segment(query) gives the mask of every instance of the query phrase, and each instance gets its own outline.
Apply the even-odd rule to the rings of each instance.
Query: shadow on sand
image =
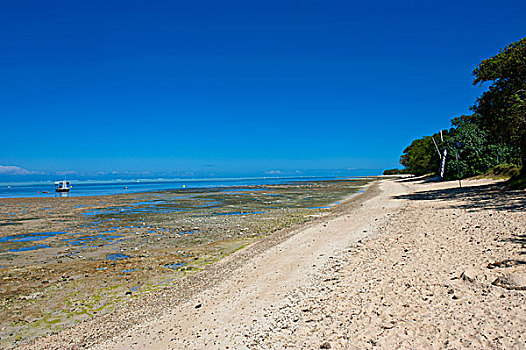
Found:
[[[395,196],[396,199],[406,199],[418,201],[432,200],[451,201],[460,201],[450,205],[451,207],[470,210],[485,210],[487,209],[500,211],[505,210],[509,210],[513,211],[518,210],[522,211],[526,209],[526,192],[523,190],[511,190],[502,184],[491,184],[487,185],[424,191],[418,192],[412,194],[406,195]]]
[[[526,211],[526,191],[522,190],[511,190],[503,184],[498,183],[487,185],[424,191],[418,192],[412,194],[396,196],[393,198],[402,199],[407,199],[417,201],[435,200],[444,201],[452,201],[449,207],[454,208],[465,209],[471,211],[491,210],[502,211]],[[526,233],[522,232],[514,235],[506,240],[520,245],[526,249]],[[524,224],[526,228],[526,221]],[[526,254],[526,251],[522,254]]]

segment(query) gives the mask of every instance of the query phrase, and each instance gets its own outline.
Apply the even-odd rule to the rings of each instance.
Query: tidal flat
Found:
[[[0,330],[0,347],[10,347],[38,336],[54,332],[95,316],[109,312],[128,300],[170,285],[174,281],[199,270],[261,237],[325,214],[338,202],[360,191],[370,180],[362,179],[312,182],[296,182],[288,184],[177,190],[90,197],[40,198],[0,199],[0,316],[2,320]]]

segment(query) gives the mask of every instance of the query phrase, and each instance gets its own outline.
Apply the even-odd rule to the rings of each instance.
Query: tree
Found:
[[[491,138],[497,143],[506,143],[520,150],[522,166],[522,173],[526,175],[526,37],[512,43],[503,49],[496,55],[482,61],[473,72],[474,78],[473,85],[491,82],[489,89],[480,96],[472,108],[476,113],[475,122],[490,132]]]
[[[399,162],[405,167],[406,173],[417,175],[422,175],[431,173],[435,173],[438,171],[440,163],[440,158],[434,144],[433,139],[440,144],[441,137],[438,133],[431,136],[424,136],[423,138],[415,140],[404,150]],[[449,138],[448,130],[443,130],[443,136],[446,142]]]
[[[387,169],[383,171],[383,175],[397,175],[406,174],[406,173],[405,169],[402,169],[394,168],[392,169]]]
[[[423,137],[425,138],[415,140],[404,150],[399,162],[405,167],[407,172],[418,176],[419,175],[436,172],[438,164],[437,157],[434,150],[434,146],[428,137]]]
[[[492,143],[489,141],[488,132],[469,120],[473,120],[473,116],[463,116],[460,118],[454,118],[452,121],[453,127],[448,135],[453,136],[447,140],[446,145],[448,149],[448,163],[446,171],[446,178],[451,179],[469,177],[483,174],[495,166],[504,163],[508,163],[512,161],[513,153],[513,149],[505,145]],[[462,148],[457,150],[455,143],[462,143]],[[458,150],[460,157],[457,162],[455,154]],[[458,169],[460,174],[456,173]]]

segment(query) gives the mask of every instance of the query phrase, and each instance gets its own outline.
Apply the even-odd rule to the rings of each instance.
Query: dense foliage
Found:
[[[499,164],[512,162],[514,152],[512,148],[503,144],[494,143],[490,142],[490,136],[488,132],[473,123],[464,123],[450,130],[453,137],[446,142],[445,146],[448,150],[449,158],[447,165],[449,170],[446,175],[446,179],[469,177],[483,174]],[[461,148],[456,148],[456,141],[462,144]],[[459,157],[457,162],[456,153]]]
[[[383,171],[383,175],[398,175],[405,174],[407,173],[405,169],[401,169],[395,168],[393,169],[387,169]]]
[[[509,45],[494,56],[481,62],[473,71],[474,79],[473,84],[480,84],[486,82],[491,82],[490,88],[478,98],[473,108],[477,115],[475,122],[488,131],[492,140],[508,144],[520,150],[523,169],[526,162],[526,37]]]
[[[400,159],[400,163],[404,166],[407,172],[418,176],[435,172],[439,169],[440,157],[433,141],[440,143],[441,141],[441,137],[438,133],[431,136],[426,136],[420,139],[414,140],[404,151]],[[443,131],[446,136],[445,140],[448,140],[447,132]]]
[[[482,61],[473,72],[474,78],[473,85],[491,81],[489,88],[475,102],[472,115],[465,115],[452,119],[452,129],[442,131],[442,135],[436,134],[415,140],[404,150],[400,160],[406,172],[418,175],[438,172],[441,157],[437,149],[437,145],[441,152],[445,148],[448,152],[445,178],[450,179],[467,177],[484,174],[500,164],[522,165],[522,176],[526,176],[526,116],[526,37],[509,45],[494,56]]]
[[[517,165],[504,163],[505,164],[500,164],[492,168],[487,174],[492,177],[497,178],[506,178],[515,177],[519,176],[520,172],[519,168],[516,166]]]

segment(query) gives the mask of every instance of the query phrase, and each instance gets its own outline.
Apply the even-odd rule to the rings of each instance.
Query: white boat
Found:
[[[65,180],[61,180],[63,181],[57,181],[53,184],[55,184],[55,191],[58,192],[69,192],[70,190],[70,182]]]

